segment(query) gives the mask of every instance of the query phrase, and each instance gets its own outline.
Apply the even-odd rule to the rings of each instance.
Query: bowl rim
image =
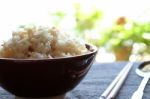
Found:
[[[35,59],[31,58],[33,59],[23,59],[19,58],[21,59],[13,58],[6,58],[0,57],[0,60],[7,60],[12,61],[10,60],[15,61],[51,61],[56,60],[69,59],[75,58],[82,57],[92,54],[97,53],[98,49],[95,45],[85,43],[87,44],[85,44],[87,48],[88,46],[93,49],[88,49],[92,51],[89,52],[84,54],[73,56],[64,57],[50,58],[52,59],[48,58],[43,58],[39,59],[33,58]]]

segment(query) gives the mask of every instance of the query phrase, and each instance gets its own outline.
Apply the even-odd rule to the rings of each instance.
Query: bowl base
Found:
[[[65,94],[61,95],[53,97],[49,97],[37,98],[31,98],[33,97],[29,98],[31,97],[25,98],[27,97],[21,97],[15,96],[15,99],[65,99]]]

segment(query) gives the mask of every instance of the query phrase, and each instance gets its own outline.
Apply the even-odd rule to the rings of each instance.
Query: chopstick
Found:
[[[99,99],[114,99],[121,87],[123,83],[127,77],[128,74],[133,64],[133,62],[130,62],[126,64],[126,65],[120,72],[113,81],[107,88],[100,97]]]

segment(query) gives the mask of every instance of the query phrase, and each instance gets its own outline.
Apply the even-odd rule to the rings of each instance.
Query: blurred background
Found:
[[[20,25],[29,24],[34,24],[54,26],[58,27],[70,33],[74,33],[74,35],[83,39],[87,42],[95,45],[99,48],[99,52],[96,60],[99,62],[127,61],[132,61],[136,59],[139,61],[150,60],[150,5],[149,7],[150,1],[148,0],[2,0],[0,2],[0,13],[1,11],[0,18],[0,41],[2,42],[7,39],[11,37],[11,31]]]

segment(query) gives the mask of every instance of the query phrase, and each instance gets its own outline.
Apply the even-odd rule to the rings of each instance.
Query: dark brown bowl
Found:
[[[87,48],[90,52],[88,54],[71,57],[60,58],[50,59],[16,59],[4,58],[0,58],[0,84],[4,89],[13,94],[17,96],[24,97],[31,97],[35,98],[44,97],[48,97],[60,95],[64,94],[72,89],[79,84],[79,83],[85,76],[89,70],[95,58],[97,51],[95,47],[90,45],[86,45]]]

